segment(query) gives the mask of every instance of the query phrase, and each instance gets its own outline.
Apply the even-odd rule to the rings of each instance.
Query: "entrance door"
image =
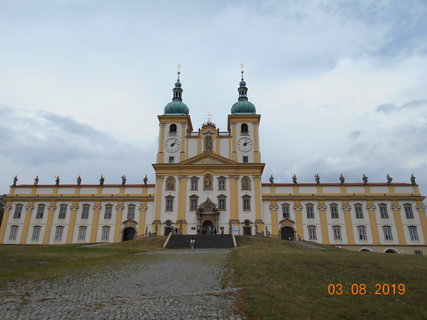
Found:
[[[246,235],[251,235],[251,227],[243,227],[243,234]]]
[[[294,240],[294,230],[290,227],[286,226],[281,229],[281,238],[284,240]]]
[[[164,232],[165,236],[169,235],[172,231],[172,227],[165,227],[165,234]]]
[[[124,229],[123,234],[123,241],[131,240],[135,238],[135,236],[136,230],[132,227],[128,227]]]
[[[207,220],[203,222],[203,228],[208,229],[209,229],[209,226],[212,230],[213,228],[213,223],[209,220]]]

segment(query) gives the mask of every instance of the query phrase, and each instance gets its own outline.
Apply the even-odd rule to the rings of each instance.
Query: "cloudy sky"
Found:
[[[106,183],[119,183],[121,174],[126,174],[129,183],[141,183],[146,173],[153,183],[154,173],[152,167],[157,149],[158,129],[157,116],[171,99],[177,64],[182,64],[183,99],[189,108],[194,128],[199,128],[210,112],[219,130],[226,130],[226,121],[232,105],[237,99],[240,65],[244,63],[249,97],[261,115],[261,142],[262,160],[266,163],[263,182],[273,173],[276,182],[290,182],[294,172],[300,182],[314,182],[314,173],[319,173],[322,182],[336,182],[342,172],[349,182],[360,182],[362,174],[366,174],[371,182],[385,182],[387,172],[398,182],[408,182],[411,172],[415,175],[423,193],[427,193],[427,2],[422,0],[390,1],[247,1],[136,1],[78,0],[0,0],[0,193],[6,193],[14,175],[18,175],[20,183],[31,183],[37,174],[41,183],[53,183],[55,175],[60,175],[62,183],[74,183],[78,175],[82,175],[83,183],[97,183],[101,173],[106,177]]]

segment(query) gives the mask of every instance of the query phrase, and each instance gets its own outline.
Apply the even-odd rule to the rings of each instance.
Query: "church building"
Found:
[[[158,116],[159,126],[159,142],[156,162],[153,166],[156,175],[155,184],[149,184],[146,178],[142,184],[127,184],[124,175],[121,184],[104,184],[104,177],[97,184],[82,184],[80,176],[75,184],[61,184],[58,177],[53,185],[40,185],[37,176],[33,184],[17,184],[16,176],[6,199],[3,221],[0,230],[0,244],[60,244],[106,242],[117,242],[146,236],[165,235],[171,232],[186,234],[196,234],[202,230],[228,234],[276,237],[288,241],[306,240],[353,250],[413,254],[427,254],[427,229],[426,208],[413,175],[409,183],[394,183],[389,176],[386,183],[370,183],[365,175],[361,183],[347,183],[342,175],[338,183],[321,183],[317,175],[314,183],[300,183],[294,175],[292,183],[278,183],[271,177],[269,183],[262,183],[261,178],[265,165],[261,159],[259,135],[261,115],[256,113],[256,108],[247,98],[248,89],[242,76],[238,90],[238,101],[232,105],[226,131],[221,131],[210,121],[203,124],[201,128],[194,130],[188,107],[182,100],[182,90],[179,74],[173,90],[173,99],[165,106],[163,114]]]

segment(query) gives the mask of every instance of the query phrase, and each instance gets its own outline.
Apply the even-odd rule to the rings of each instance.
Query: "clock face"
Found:
[[[243,137],[238,140],[238,144],[237,145],[239,150],[243,152],[248,152],[252,150],[253,144],[252,140],[250,138],[246,137]]]
[[[167,153],[168,152],[173,153],[179,150],[180,146],[179,140],[176,138],[169,138],[168,140],[167,138],[165,145]]]

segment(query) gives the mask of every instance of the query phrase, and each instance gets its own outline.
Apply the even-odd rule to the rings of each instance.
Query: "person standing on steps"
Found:
[[[190,249],[193,250],[195,249],[195,237],[192,237],[190,241]]]

